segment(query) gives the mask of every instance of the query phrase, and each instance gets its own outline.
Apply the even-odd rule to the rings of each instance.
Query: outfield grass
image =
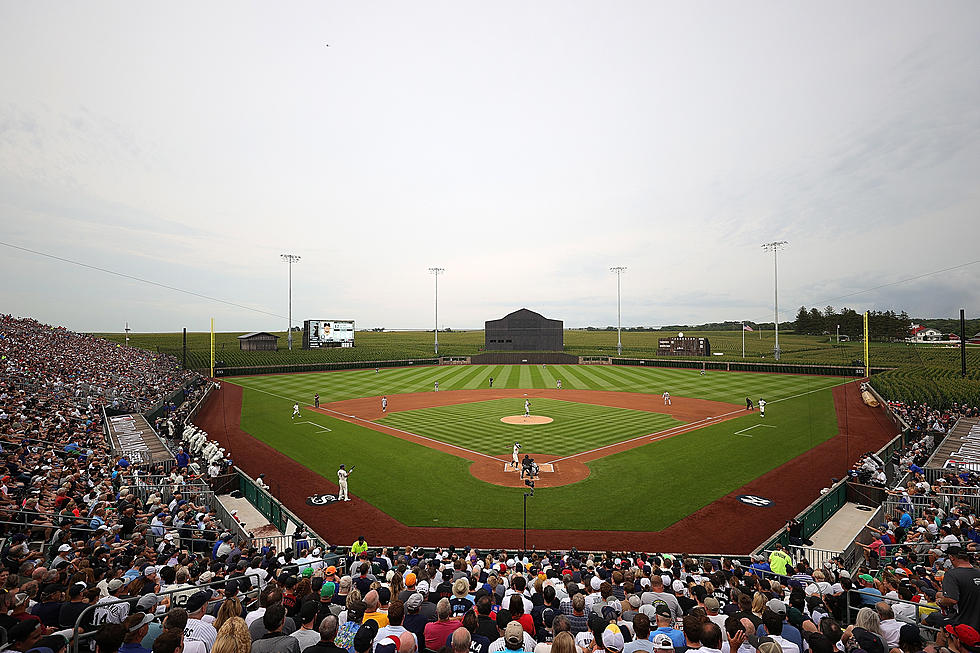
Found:
[[[379,423],[490,455],[510,455],[514,441],[520,441],[524,452],[543,454],[568,455],[623,441],[639,435],[665,430],[684,423],[663,414],[541,398],[535,398],[532,403],[532,414],[552,417],[553,423],[537,425],[503,424],[499,418],[510,415],[524,415],[523,398],[509,398],[392,413],[383,418]]]
[[[841,381],[837,378],[781,374],[764,374],[712,371],[701,377],[697,371],[644,367],[568,365],[505,365],[462,365],[414,367],[376,370],[354,370],[323,373],[268,375],[232,378],[232,382],[247,388],[257,388],[304,404],[312,404],[314,393],[319,393],[322,402],[363,397],[432,391],[437,380],[441,391],[449,390],[487,388],[490,376],[494,377],[494,388],[555,388],[559,378],[566,389],[607,390],[659,394],[668,391],[675,396],[686,396],[744,405],[745,396],[770,400],[833,385]]]
[[[306,410],[301,424],[290,421],[292,401],[311,398],[314,389],[330,399],[398,393],[397,388],[431,389],[432,378],[440,376],[440,388],[481,387],[481,379],[495,369],[495,387],[555,387],[543,375],[561,373],[564,387],[659,392],[667,382],[671,394],[741,402],[747,394],[769,400],[765,429],[752,429],[750,438],[735,432],[760,423],[757,412],[590,462],[590,477],[573,485],[539,490],[529,504],[529,520],[532,528],[658,531],[837,434],[837,427],[830,386],[840,381],[832,378],[718,372],[701,377],[695,372],[643,368],[555,367],[515,366],[510,369],[462,367],[347,372],[234,379],[244,386],[242,428],[331,481],[340,462],[359,467],[351,482],[351,492],[410,526],[520,528],[523,490],[484,483],[470,475],[468,460]],[[310,493],[327,489],[310,486]]]

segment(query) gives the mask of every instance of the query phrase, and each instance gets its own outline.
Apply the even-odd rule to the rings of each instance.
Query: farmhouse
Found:
[[[241,350],[250,351],[277,351],[277,346],[278,336],[265,332],[252,332],[254,333],[245,334],[238,337]]]
[[[940,341],[944,339],[944,334],[937,329],[929,328],[916,324],[912,324],[911,331],[912,336],[908,341],[915,342],[923,342]]]

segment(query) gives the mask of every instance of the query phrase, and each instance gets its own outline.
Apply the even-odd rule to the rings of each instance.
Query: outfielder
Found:
[[[530,403],[528,399],[525,399],[524,406],[525,413],[524,414],[525,418],[530,416]]]
[[[521,469],[520,466],[519,451],[520,453],[521,446],[519,442],[515,442],[513,449],[512,462],[515,471],[519,471]]]
[[[385,413],[387,408],[388,402],[386,396],[383,396],[381,401],[382,411],[384,413]]]
[[[764,399],[760,398],[758,402],[758,406],[761,418],[764,418],[766,402]]]
[[[556,386],[558,390],[562,389],[562,382],[559,378],[556,382]]]
[[[348,476],[355,470],[353,465],[349,471],[345,469],[345,465],[341,464],[338,471],[338,483],[339,487],[338,500],[350,501],[348,494]]]
[[[294,403],[291,419],[293,419],[296,417],[300,416],[300,411],[298,403]]]
[[[437,381],[435,381],[434,386],[434,391],[439,391],[439,382]]]
[[[665,391],[663,394],[664,405],[668,406],[671,405],[671,398],[669,392]]]

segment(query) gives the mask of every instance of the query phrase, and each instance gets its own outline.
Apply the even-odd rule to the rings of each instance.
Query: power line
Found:
[[[0,240],[0,245],[25,252],[109,274],[130,280],[132,280],[219,303],[254,312],[285,319],[285,316],[260,309],[217,298],[150,280],[70,259],[5,242]]]
[[[857,291],[837,297],[828,299],[815,303],[814,306],[819,305],[825,305],[830,302],[833,302],[876,290],[916,280],[930,276],[959,269],[980,263],[980,259],[969,262],[949,267],[924,273],[893,282],[888,283]]]

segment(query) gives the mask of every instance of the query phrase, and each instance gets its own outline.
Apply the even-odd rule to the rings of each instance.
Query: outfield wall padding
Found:
[[[506,365],[517,364],[577,364],[580,357],[576,355],[554,352],[489,352],[469,357],[471,364]]]

